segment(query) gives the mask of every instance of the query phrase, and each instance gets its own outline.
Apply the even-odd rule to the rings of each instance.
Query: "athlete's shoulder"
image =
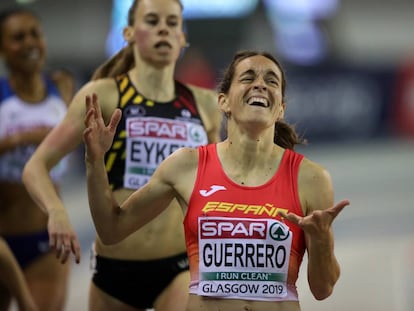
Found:
[[[170,161],[174,161],[183,162],[190,161],[190,162],[198,157],[198,148],[200,147],[182,147],[176,150],[167,157]]]
[[[88,95],[97,94],[97,95],[100,100],[113,99],[114,96],[118,96],[117,86],[115,80],[110,78],[103,78],[105,79],[101,79],[90,81],[83,85],[77,94],[80,94],[81,96]]]
[[[198,147],[193,148],[191,147],[183,147],[176,150],[167,157],[163,162],[167,163],[168,165],[169,166],[177,168],[182,168],[186,167],[191,166],[197,163],[198,157]]]
[[[192,91],[195,97],[198,102],[207,103],[217,103],[218,97],[218,95],[216,91],[211,89],[201,87],[192,85],[190,84],[186,84],[186,87]]]
[[[50,73],[50,80],[54,83],[66,105],[70,105],[69,104],[75,92],[76,82],[76,80],[74,74],[68,70],[64,69],[57,69]]]
[[[172,153],[163,161],[162,161],[157,170],[157,175],[161,175],[164,179],[169,181],[172,183],[176,183],[176,181],[180,179],[187,174],[197,170],[198,162],[198,148],[183,147],[178,149]]]
[[[301,176],[306,180],[310,182],[321,179],[325,179],[329,177],[329,173],[325,167],[318,163],[313,161],[306,157],[303,157],[300,170],[301,170]]]
[[[107,120],[117,106],[119,96],[116,84],[114,80],[115,79],[107,78],[90,81],[83,85],[75,95],[70,106],[73,107],[81,107],[80,111],[84,112],[85,102],[86,96],[91,96],[94,94],[96,94],[104,116],[105,120]]]
[[[333,200],[333,187],[331,177],[329,171],[322,165],[307,158],[304,158],[300,167],[298,183],[301,200],[306,207],[306,211],[311,211],[311,210],[328,208]]]
[[[92,80],[90,81],[85,84],[84,87],[96,89],[94,90],[98,91],[104,91],[108,89],[111,91],[112,91],[117,88],[116,81],[114,78],[100,78],[102,79]]]

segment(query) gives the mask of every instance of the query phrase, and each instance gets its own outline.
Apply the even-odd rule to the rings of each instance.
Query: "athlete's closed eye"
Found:
[[[153,26],[158,24],[159,20],[158,16],[154,14],[150,14],[145,17],[145,22],[148,24],[153,25]]]
[[[174,27],[179,25],[179,21],[178,17],[174,16],[170,16],[172,17],[168,17],[167,21],[167,25],[171,27]]]
[[[147,14],[145,18],[145,22],[150,25],[155,26],[162,22],[162,18],[156,14]],[[172,16],[168,16],[166,20],[166,25],[169,27],[175,27],[180,25],[180,20],[177,16],[173,15]]]

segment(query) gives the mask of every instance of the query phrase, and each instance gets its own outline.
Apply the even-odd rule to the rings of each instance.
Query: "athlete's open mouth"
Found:
[[[172,48],[171,44],[169,42],[165,41],[162,41],[158,42],[155,46],[155,48],[159,48],[164,47]]]
[[[264,108],[269,107],[269,103],[267,99],[262,97],[258,97],[254,96],[254,97],[249,98],[247,102],[248,105],[255,106],[266,107]]]
[[[24,58],[32,60],[39,60],[41,56],[40,50],[38,49],[30,49],[24,53]]]

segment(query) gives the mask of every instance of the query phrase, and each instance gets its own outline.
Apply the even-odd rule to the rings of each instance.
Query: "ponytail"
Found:
[[[296,144],[306,144],[306,140],[301,137],[299,137],[294,128],[294,127],[283,121],[280,120],[275,123],[274,138],[274,143],[280,146],[280,147],[293,150]]]
[[[133,48],[132,44],[129,44],[123,48],[113,56],[105,62],[98,67],[94,72],[90,80],[95,80],[105,78],[114,78],[129,71],[134,67],[135,63],[133,52]]]

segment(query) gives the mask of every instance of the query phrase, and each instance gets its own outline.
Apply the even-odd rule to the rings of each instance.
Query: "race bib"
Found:
[[[287,294],[287,279],[292,238],[292,233],[284,223],[274,219],[259,219],[212,217],[200,217],[198,221],[199,235],[199,278],[198,295],[206,296],[252,298],[258,299],[263,298],[284,298]]]
[[[202,125],[187,121],[158,118],[144,117],[134,117],[126,119],[126,165],[125,169],[124,188],[136,189],[141,187],[146,184],[160,163],[169,155],[181,147],[196,147],[201,145],[208,144],[207,135]]]

